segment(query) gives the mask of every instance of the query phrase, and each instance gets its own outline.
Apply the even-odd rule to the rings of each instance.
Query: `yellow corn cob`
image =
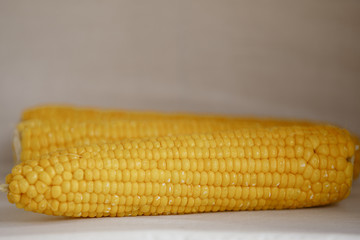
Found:
[[[256,210],[298,208],[324,205],[340,201],[349,195],[352,182],[354,149],[354,144],[348,132],[334,126],[317,126],[305,127],[290,127],[250,128],[214,133],[172,136],[143,139],[124,140],[116,144],[106,144],[72,148],[42,156],[41,159],[26,161],[14,167],[6,180],[9,185],[8,199],[18,207],[30,211],[52,215],[80,217],[126,216],[212,212],[229,210]]]
[[[235,129],[243,127],[254,127],[293,124],[293,122],[288,122],[277,120],[246,119],[232,120],[200,119],[202,120],[190,119],[169,120],[160,118],[156,120],[128,120],[106,121],[92,121],[71,123],[55,122],[49,122],[37,120],[30,120],[20,123],[17,129],[15,141],[19,141],[19,146],[15,148],[15,157],[17,162],[39,158],[39,156],[63,148],[88,144],[122,140],[126,138],[134,138],[164,136],[183,134],[200,133]],[[296,124],[306,124],[297,121]]]
[[[309,126],[315,124],[307,121],[292,121],[281,119],[269,119],[245,118],[215,115],[184,114],[122,111],[116,110],[104,110],[93,108],[86,108],[67,106],[48,105],[48,106],[37,107],[26,110],[23,114],[22,119],[27,120],[19,124],[14,140],[14,158],[16,162],[37,158],[41,155],[63,148],[85,144],[109,142],[110,141],[117,141],[125,138],[159,136],[164,136],[180,134],[199,133],[215,131],[235,129],[241,127],[249,127],[260,126],[264,127],[273,126],[289,126],[293,125],[304,126]],[[360,157],[359,140],[355,136],[353,140],[357,146],[354,163],[354,178],[358,178],[360,171]],[[102,136],[96,136],[95,132]],[[169,124],[174,126],[169,127]]]
[[[195,120],[160,120],[140,121],[128,120],[87,122],[71,123],[58,123],[50,124],[37,121],[37,125],[32,122],[31,126],[24,127],[21,122],[18,133],[21,147],[21,153],[20,157],[21,161],[35,159],[44,154],[63,148],[88,144],[114,141],[118,141],[127,138],[163,136],[206,132],[232,129],[247,123],[225,122],[221,122],[210,120],[197,121]],[[254,125],[257,123],[250,123]]]

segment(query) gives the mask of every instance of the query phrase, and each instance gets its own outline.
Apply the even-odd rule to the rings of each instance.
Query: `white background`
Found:
[[[103,1],[83,0],[48,1],[42,0],[25,1],[13,0],[0,0],[0,182],[12,167],[11,146],[11,134],[23,108],[46,103],[67,103],[92,106],[132,109],[204,112],[314,119],[331,122],[345,127],[360,135],[360,2],[356,0],[253,1],[219,0],[152,0]]]

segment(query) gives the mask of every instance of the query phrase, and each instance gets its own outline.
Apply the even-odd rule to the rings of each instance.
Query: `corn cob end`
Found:
[[[13,140],[12,144],[13,152],[13,159],[15,164],[19,164],[21,162],[21,158],[20,158],[22,150],[21,145],[20,133],[19,133],[18,129],[15,129],[13,135]]]

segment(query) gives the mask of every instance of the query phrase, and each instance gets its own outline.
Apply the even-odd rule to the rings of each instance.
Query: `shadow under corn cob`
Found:
[[[282,127],[244,128],[239,130],[225,131],[215,133],[183,135],[142,139],[124,140],[116,144],[108,144],[74,147],[52,153],[36,160],[23,162],[13,168],[12,173],[7,176],[9,187],[8,199],[18,207],[26,210],[53,215],[81,217],[124,216],[192,213],[240,210],[256,210],[298,208],[324,205],[340,201],[348,196],[351,188],[353,171],[354,144],[349,133],[345,130],[330,126],[316,126],[306,127]]]

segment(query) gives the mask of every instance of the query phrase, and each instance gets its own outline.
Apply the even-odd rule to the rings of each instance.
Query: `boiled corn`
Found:
[[[15,159],[17,163],[21,161],[35,159],[42,155],[67,147],[98,143],[118,141],[127,138],[134,138],[164,136],[183,134],[200,133],[235,129],[245,127],[258,127],[282,125],[290,125],[295,123],[289,121],[286,122],[282,120],[252,119],[225,120],[205,119],[171,120],[159,118],[155,120],[131,120],[101,121],[91,121],[71,123],[40,121],[42,120],[28,120],[19,124],[14,138]],[[301,122],[296,122],[297,125],[306,124]],[[15,143],[18,144],[17,148]]]
[[[347,131],[331,126],[302,126],[247,128],[203,134],[182,135],[129,140],[127,139],[115,144],[104,144],[70,148],[45,155],[38,159],[26,161],[14,167],[11,174],[7,175],[8,193],[9,201],[26,210],[45,214],[78,217],[126,216],[194,213],[205,212],[299,208],[325,205],[342,200],[350,194],[353,173],[354,143]]]
[[[104,110],[92,108],[85,108],[69,106],[63,106],[50,105],[39,107],[31,108],[25,111],[22,116],[23,121],[18,125],[13,144],[14,150],[14,158],[17,163],[26,160],[35,159],[44,154],[60,149],[72,146],[77,146],[85,144],[100,143],[118,141],[126,138],[145,137],[166,136],[180,134],[200,133],[241,128],[258,126],[262,127],[277,126],[289,126],[293,125],[302,126],[310,126],[316,124],[306,121],[292,121],[280,119],[270,119],[244,118],[215,115],[184,114],[144,112],[137,112],[113,110]],[[360,171],[360,150],[357,146],[354,163],[354,178],[358,178]],[[359,146],[359,138],[353,137],[354,143]]]

